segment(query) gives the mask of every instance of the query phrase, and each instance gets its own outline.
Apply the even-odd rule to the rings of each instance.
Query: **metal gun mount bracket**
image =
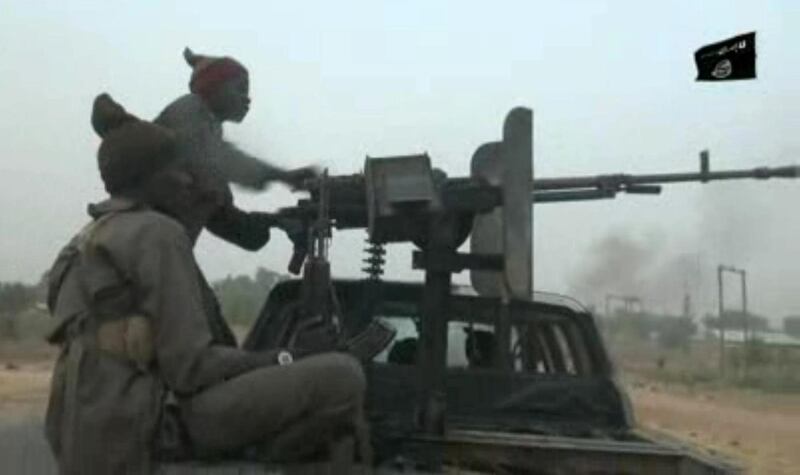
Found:
[[[531,197],[534,190],[533,175],[533,144],[532,137],[533,117],[532,110],[525,108],[515,108],[507,115],[503,127],[502,141],[487,143],[478,148],[472,158],[471,169],[472,176],[484,180],[493,186],[501,188],[502,205],[484,213],[479,213],[474,217],[471,239],[471,253],[479,255],[496,255],[502,257],[503,266],[501,271],[471,270],[471,284],[480,295],[528,300],[532,297],[533,283],[532,227],[533,221],[533,210],[531,204]]]

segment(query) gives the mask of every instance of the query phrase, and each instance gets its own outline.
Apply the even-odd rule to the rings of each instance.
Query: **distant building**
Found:
[[[759,331],[751,335],[751,339],[756,340],[768,345],[774,346],[800,347],[800,338],[794,337],[782,332],[772,331]],[[726,344],[733,345],[739,345],[743,344],[745,340],[743,331],[737,329],[725,330],[725,338]],[[719,339],[719,330],[712,328],[707,328],[708,337],[714,339]]]

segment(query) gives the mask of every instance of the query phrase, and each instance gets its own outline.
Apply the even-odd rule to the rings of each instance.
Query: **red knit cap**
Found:
[[[242,64],[230,57],[214,57],[194,54],[188,47],[184,51],[184,57],[188,64],[194,69],[190,80],[189,87],[191,92],[205,98],[210,97],[215,92],[225,83],[230,80],[248,74],[247,70]]]

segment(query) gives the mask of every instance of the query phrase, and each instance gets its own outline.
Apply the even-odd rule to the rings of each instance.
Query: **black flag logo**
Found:
[[[756,55],[755,32],[751,32],[703,47],[695,52],[694,57],[698,72],[696,80],[701,81],[718,81],[748,79],[756,79]]]

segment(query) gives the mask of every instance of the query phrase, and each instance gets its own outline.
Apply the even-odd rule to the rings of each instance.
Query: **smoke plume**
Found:
[[[786,204],[797,201],[799,191],[788,183],[769,182],[709,187],[698,193],[694,216],[682,216],[682,226],[656,226],[643,233],[634,231],[632,226],[614,229],[590,244],[585,250],[580,265],[571,272],[567,281],[571,291],[582,300],[602,310],[607,294],[637,297],[641,299],[646,310],[681,315],[685,296],[690,296],[693,314],[716,313],[718,303],[716,267],[721,264],[747,270],[748,302],[750,311],[767,316],[777,325],[781,317],[800,312],[800,293],[796,290],[800,277],[797,237],[800,232],[800,213],[788,213]],[[741,308],[740,282],[736,276],[725,277],[725,308]]]

